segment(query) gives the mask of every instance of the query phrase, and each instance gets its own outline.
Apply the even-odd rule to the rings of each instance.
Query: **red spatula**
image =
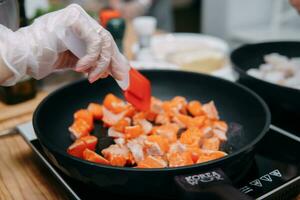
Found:
[[[131,69],[129,73],[129,85],[128,89],[124,91],[124,95],[126,100],[139,110],[144,111],[145,111],[150,109],[151,91],[151,84],[149,80],[139,72],[131,67]]]

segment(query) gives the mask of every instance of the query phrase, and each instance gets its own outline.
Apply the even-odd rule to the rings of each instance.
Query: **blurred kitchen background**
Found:
[[[288,0],[225,0],[221,1],[217,0],[18,0],[20,12],[18,16],[9,18],[8,26],[13,29],[31,24],[36,17],[46,13],[60,9],[72,3],[78,3],[94,18],[103,25],[100,19],[105,11],[109,8],[120,14],[116,17],[122,20],[113,22],[110,26],[106,27],[118,41],[119,48],[131,62],[132,66],[141,69],[164,69],[187,70],[211,74],[232,80],[234,76],[228,57],[231,50],[243,44],[265,41],[300,40],[300,18],[297,12],[290,4]],[[25,86],[20,84],[11,88],[0,88],[0,97],[4,102],[14,104],[33,97],[40,91],[50,92],[60,86],[82,77],[82,75],[77,73],[68,71],[55,73],[40,81],[25,79]]]

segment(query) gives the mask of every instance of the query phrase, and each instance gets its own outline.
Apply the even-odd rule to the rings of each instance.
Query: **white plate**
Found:
[[[200,50],[214,50],[218,51],[227,55],[229,54],[229,47],[227,43],[223,40],[212,36],[202,34],[190,33],[171,33],[173,34],[168,34],[156,35],[152,37],[150,44],[150,49],[155,59],[160,60],[165,60],[167,55],[174,53],[183,51]]]
[[[135,68],[138,69],[167,69],[176,70],[180,68],[178,66],[171,63],[166,62],[162,61],[130,61],[130,65]]]

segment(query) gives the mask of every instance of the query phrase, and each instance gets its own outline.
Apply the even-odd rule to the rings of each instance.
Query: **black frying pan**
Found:
[[[244,85],[248,87],[259,94],[266,102],[270,108],[272,115],[272,119],[273,123],[282,127],[287,128],[298,126],[295,129],[296,131],[300,131],[300,127],[298,124],[298,120],[300,117],[300,90],[295,89],[271,83],[248,75],[246,71],[251,68],[257,68],[264,62],[263,57],[268,54],[273,53],[278,53],[282,55],[286,56],[290,58],[295,57],[300,57],[300,42],[268,42],[266,43],[260,43],[254,44],[244,45],[234,50],[231,54],[231,60],[233,64],[235,69],[239,74],[239,82]]]
[[[68,129],[73,119],[73,113],[80,108],[85,108],[91,102],[101,102],[107,93],[111,92],[121,97],[121,92],[116,83],[110,78],[98,81],[91,85],[85,80],[73,83],[58,90],[47,97],[38,107],[34,115],[33,122],[34,128],[46,154],[54,164],[66,174],[80,181],[96,185],[102,189],[116,193],[132,195],[152,196],[164,198],[175,197],[177,191],[181,191],[189,196],[196,194],[201,190],[201,197],[213,190],[215,196],[218,192],[223,197],[227,195],[237,198],[242,198],[242,194],[233,189],[226,177],[228,177],[234,182],[239,179],[250,166],[253,159],[253,150],[269,128],[270,120],[270,115],[267,107],[263,100],[250,90],[240,85],[221,79],[196,73],[162,70],[142,71],[151,81],[153,95],[162,99],[169,99],[180,94],[190,100],[195,99],[205,102],[213,99],[219,111],[220,117],[230,123],[229,140],[222,148],[230,154],[223,158],[205,163],[182,167],[158,169],[141,169],[106,166],[85,161],[71,156],[66,153],[67,147],[72,143]],[[97,124],[94,134],[100,137],[98,148],[103,148],[109,145],[111,141],[105,136],[107,131]],[[199,174],[196,176],[186,178],[186,174]],[[212,181],[223,186],[212,186]]]

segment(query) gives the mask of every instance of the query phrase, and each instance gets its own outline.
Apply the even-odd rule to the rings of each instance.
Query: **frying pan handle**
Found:
[[[227,200],[237,199],[242,200],[253,200],[249,195],[244,194],[234,187],[229,179],[221,169],[217,169],[209,171],[200,174],[180,175],[175,177],[175,182],[178,187],[182,199],[192,200],[195,199],[199,199],[216,200],[214,199]]]

